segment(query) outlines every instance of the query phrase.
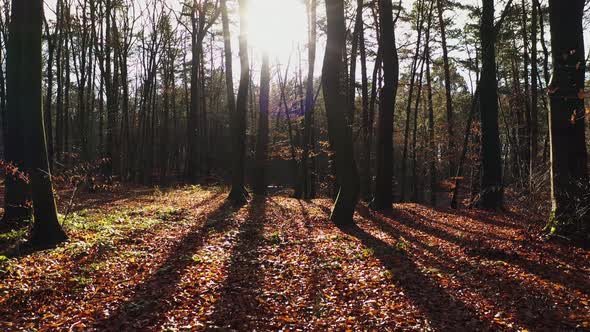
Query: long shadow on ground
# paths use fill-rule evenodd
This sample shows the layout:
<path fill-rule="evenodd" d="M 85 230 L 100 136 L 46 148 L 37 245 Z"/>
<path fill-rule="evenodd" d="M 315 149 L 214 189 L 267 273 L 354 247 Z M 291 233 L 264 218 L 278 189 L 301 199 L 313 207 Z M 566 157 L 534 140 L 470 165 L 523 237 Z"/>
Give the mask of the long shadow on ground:
<path fill-rule="evenodd" d="M 134 330 L 143 330 L 149 327 L 160 326 L 164 318 L 164 314 L 175 305 L 172 296 L 185 271 L 193 262 L 190 258 L 205 242 L 207 235 L 213 232 L 221 233 L 228 229 L 231 224 L 230 215 L 239 209 L 226 201 L 208 215 L 204 225 L 200 224 L 196 225 L 172 248 L 168 252 L 168 256 L 164 259 L 164 263 L 148 278 L 136 286 L 131 297 L 118 307 L 118 309 L 107 317 L 97 322 L 96 327 L 105 330 L 113 331 Z"/>
<path fill-rule="evenodd" d="M 454 244 L 464 249 L 464 253 L 470 256 L 489 259 L 501 260 L 520 267 L 532 274 L 556 283 L 562 284 L 572 289 L 578 289 L 583 293 L 590 294 L 590 281 L 586 278 L 580 278 L 565 271 L 561 270 L 556 266 L 549 264 L 544 264 L 532 261 L 523 257 L 517 252 L 511 249 L 496 249 L 494 243 L 481 239 L 489 236 L 484 235 L 477 239 L 471 239 L 450 233 L 438 225 L 437 221 L 411 211 L 399 211 L 392 215 L 384 217 L 416 230 L 441 239 Z M 514 247 L 508 238 L 495 237 L 493 240 L 502 244 L 507 248 Z M 541 252 L 543 248 L 535 246 L 534 250 Z M 547 253 L 551 257 L 553 253 Z M 475 222 L 481 221 L 476 218 Z M 365 213 L 364 216 L 370 215 Z M 372 220 L 376 220 L 373 216 Z"/>
<path fill-rule="evenodd" d="M 248 208 L 246 221 L 240 227 L 236 245 L 233 248 L 227 272 L 227 277 L 221 291 L 221 296 L 210 319 L 210 328 L 250 330 L 264 324 L 262 314 L 267 311 L 260 309 L 261 304 L 256 300 L 260 290 L 261 271 L 259 259 L 261 255 L 260 250 L 264 240 L 263 231 L 266 218 L 267 198 L 255 196 Z"/>
<path fill-rule="evenodd" d="M 341 231 L 358 239 L 368 248 L 372 249 L 375 256 L 386 269 L 396 271 L 397 275 L 403 276 L 395 279 L 396 283 L 406 291 L 406 295 L 423 311 L 433 328 L 443 331 L 464 329 L 471 330 L 489 330 L 491 327 L 489 323 L 481 320 L 475 310 L 453 296 L 422 273 L 417 265 L 408 257 L 402 254 L 388 243 L 375 237 L 355 224 L 344 227 L 340 227 Z"/>
<path fill-rule="evenodd" d="M 498 311 L 512 314 L 518 323 L 531 328 L 574 328 L 576 324 L 566 320 L 568 308 L 556 305 L 555 299 L 542 288 L 538 288 L 533 284 L 523 284 L 518 280 L 506 274 L 502 268 L 482 265 L 480 260 L 502 261 L 508 264 L 518 266 L 545 279 L 553 280 L 575 288 L 584 288 L 586 283 L 567 282 L 568 276 L 562 275 L 554 267 L 541 265 L 523 258 L 516 253 L 510 254 L 479 241 L 470 240 L 450 234 L 437 226 L 436 221 L 404 211 L 398 211 L 378 217 L 373 215 L 365 208 L 360 208 L 360 214 L 386 233 L 396 237 L 402 236 L 418 247 L 420 251 L 429 252 L 434 259 L 429 259 L 427 263 L 449 275 L 453 275 L 460 281 L 462 286 L 481 295 L 487 300 L 491 301 Z M 394 226 L 396 222 L 424 235 L 431 236 L 456 245 L 464 249 L 467 255 L 476 259 L 460 260 L 437 248 L 426 244 L 411 233 Z"/>

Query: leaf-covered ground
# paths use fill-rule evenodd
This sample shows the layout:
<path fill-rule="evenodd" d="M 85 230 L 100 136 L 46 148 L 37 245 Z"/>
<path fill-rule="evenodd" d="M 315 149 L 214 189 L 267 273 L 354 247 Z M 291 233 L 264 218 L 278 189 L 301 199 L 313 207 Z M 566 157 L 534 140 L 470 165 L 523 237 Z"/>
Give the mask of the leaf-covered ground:
<path fill-rule="evenodd" d="M 397 205 L 394 213 L 376 214 L 361 206 L 355 218 L 357 226 L 339 230 L 327 220 L 330 200 L 303 201 L 282 197 L 252 200 L 247 206 L 237 209 L 226 204 L 223 190 L 188 187 L 169 191 L 137 190 L 125 193 L 84 197 L 84 205 L 66 219 L 65 226 L 71 238 L 69 243 L 56 249 L 10 259 L 4 257 L 0 263 L 0 330 L 93 330 L 130 331 L 239 330 L 431 330 L 445 331 L 468 330 L 502 330 L 517 331 L 590 329 L 590 251 L 538 239 L 538 225 L 516 212 L 497 214 L 474 210 L 435 210 L 419 205 Z"/>

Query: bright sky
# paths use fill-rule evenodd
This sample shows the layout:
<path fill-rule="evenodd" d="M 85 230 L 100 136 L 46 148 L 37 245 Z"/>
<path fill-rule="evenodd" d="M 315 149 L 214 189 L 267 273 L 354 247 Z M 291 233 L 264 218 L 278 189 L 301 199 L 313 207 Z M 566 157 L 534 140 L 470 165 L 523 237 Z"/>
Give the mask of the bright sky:
<path fill-rule="evenodd" d="M 260 52 L 268 52 L 271 58 L 278 58 L 282 60 L 287 60 L 293 49 L 298 45 L 306 46 L 307 40 L 307 18 L 305 4 L 300 0 L 251 0 L 249 11 L 249 40 L 252 47 Z"/>
<path fill-rule="evenodd" d="M 301 48 L 303 65 L 307 61 L 306 56 L 307 35 L 308 31 L 305 0 L 249 0 L 249 44 L 255 55 L 252 59 L 255 80 L 259 71 L 260 57 L 263 52 L 268 52 L 273 64 L 279 63 L 285 66 L 291 57 L 291 70 L 297 70 L 299 60 L 296 51 L 297 47 Z M 236 68 L 240 68 L 237 57 L 239 20 L 236 0 L 227 2 L 231 12 L 232 26 L 232 41 Z M 396 30 L 399 45 L 415 40 L 414 32 L 410 29 L 409 24 L 399 21 Z M 465 24 L 467 17 L 462 13 L 455 13 L 447 11 L 444 16 L 453 18 L 456 27 L 460 28 Z M 316 73 L 320 73 L 324 50 L 324 44 L 320 33 L 318 44 L 318 52 L 316 62 Z M 50 19 L 57 0 L 45 0 L 46 5 L 52 9 L 45 11 Z M 496 0 L 496 15 L 499 16 L 504 8 L 505 0 Z M 182 0 L 161 0 L 167 2 L 170 7 L 179 8 Z M 411 8 L 415 0 L 402 0 L 402 6 L 407 9 Z M 324 6 L 321 0 L 318 4 L 318 15 L 320 19 L 324 14 Z M 453 50 L 450 57 L 462 57 L 466 56 L 463 51 Z M 480 4 L 481 0 L 463 0 L 462 3 L 476 5 Z M 140 8 L 148 0 L 137 0 L 133 2 Z M 455 45 L 458 41 L 448 40 L 451 46 Z M 219 25 L 213 29 L 220 29 Z"/>

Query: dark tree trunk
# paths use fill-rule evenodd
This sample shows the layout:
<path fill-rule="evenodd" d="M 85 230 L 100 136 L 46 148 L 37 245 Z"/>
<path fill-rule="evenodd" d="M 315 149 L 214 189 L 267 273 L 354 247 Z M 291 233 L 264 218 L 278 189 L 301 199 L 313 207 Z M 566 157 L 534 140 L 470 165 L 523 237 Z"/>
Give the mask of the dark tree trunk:
<path fill-rule="evenodd" d="M 324 59 L 322 79 L 326 110 L 328 118 L 328 131 L 334 152 L 336 171 L 336 181 L 340 188 L 331 215 L 331 220 L 338 225 L 347 225 L 352 224 L 354 211 L 358 202 L 359 188 L 359 180 L 354 158 L 352 135 L 350 128 L 352 121 L 349 117 L 346 90 L 346 72 L 345 59 L 346 31 L 344 9 L 344 3 L 340 0 L 326 0 L 327 28 L 327 35 L 326 54 Z"/>
<path fill-rule="evenodd" d="M 24 43 L 30 34 L 35 33 L 35 21 L 27 25 L 25 16 L 30 15 L 31 10 L 35 11 L 34 1 L 13 0 L 11 21 L 9 25 L 9 37 L 7 41 L 6 79 L 7 97 L 6 110 L 3 117 L 5 129 L 4 134 L 5 160 L 21 172 L 25 171 L 26 150 L 25 145 L 25 133 L 21 125 L 26 122 L 22 111 L 23 107 L 22 103 L 31 102 L 30 97 L 24 95 L 31 91 L 21 91 L 26 83 L 33 83 L 31 77 L 24 78 L 24 70 L 31 69 L 22 57 L 29 51 Z M 31 199 L 30 189 L 25 180 L 18 176 L 5 176 L 4 213 L 3 222 L 10 226 L 19 226 L 24 221 L 31 218 L 32 212 L 27 203 Z M 37 76 L 41 75 L 40 68 Z M 25 87 L 30 90 L 32 87 Z M 39 34 L 41 28 L 39 25 Z M 39 39 L 39 48 L 41 41 Z"/>
<path fill-rule="evenodd" d="M 50 168 L 53 168 L 54 156 L 53 132 L 52 115 L 53 94 L 54 78 L 53 65 L 55 57 L 55 52 L 57 37 L 57 31 L 53 34 L 50 33 L 48 23 L 45 21 L 48 53 L 48 57 L 46 71 L 46 77 L 47 81 L 45 105 L 44 110 L 44 120 L 47 138 L 47 144 L 48 156 Z"/>
<path fill-rule="evenodd" d="M 250 77 L 248 48 L 247 33 L 248 29 L 247 22 L 247 0 L 239 0 L 240 14 L 240 26 L 239 51 L 241 70 L 240 80 L 236 104 L 236 109 L 233 113 L 232 120 L 232 138 L 233 144 L 232 187 L 228 198 L 235 204 L 245 204 L 248 195 L 245 186 L 245 164 L 246 154 L 245 147 L 248 104 L 248 97 Z"/>
<path fill-rule="evenodd" d="M 361 195 L 365 200 L 369 200 L 371 195 L 371 183 L 370 179 L 371 175 L 370 170 L 371 148 L 371 139 L 373 123 L 369 121 L 369 94 L 368 85 L 367 62 L 367 58 L 365 40 L 365 35 L 364 24 L 362 24 L 359 33 L 359 44 L 361 67 L 361 74 L 362 112 L 361 114 L 362 122 L 361 132 L 363 148 L 361 162 L 362 162 L 361 171 Z"/>
<path fill-rule="evenodd" d="M 395 43 L 395 32 L 391 0 L 379 0 L 380 47 L 382 56 L 384 79 L 384 85 L 380 92 L 380 103 L 379 122 L 377 146 L 377 171 L 375 195 L 373 203 L 373 207 L 378 210 L 391 209 L 393 204 L 393 124 L 395 108 L 396 95 L 398 86 L 399 74 L 399 63 L 397 51 Z"/>
<path fill-rule="evenodd" d="M 21 129 L 24 135 L 25 164 L 31 180 L 35 222 L 31 234 L 31 244 L 37 247 L 50 247 L 66 240 L 66 236 L 58 221 L 57 211 L 54 198 L 46 145 L 42 104 L 42 22 L 43 2 L 39 0 L 14 0 L 12 4 L 12 19 L 10 25 L 10 35 L 8 49 L 7 65 L 8 71 L 8 110 L 12 113 L 18 113 L 16 126 Z"/>
<path fill-rule="evenodd" d="M 550 127 L 552 214 L 547 228 L 551 233 L 568 234 L 582 230 L 586 233 L 590 230 L 587 218 L 577 214 L 579 208 L 587 208 L 587 206 L 579 206 L 581 195 L 587 193 L 587 155 L 585 142 L 584 109 L 585 65 L 583 29 L 583 18 L 584 0 L 562 1 L 550 0 L 549 4 L 551 29 L 553 73 L 548 92 L 550 99 L 550 111 L 549 115 Z"/>
<path fill-rule="evenodd" d="M 187 180 L 193 183 L 197 182 L 199 174 L 199 160 L 198 156 L 199 136 L 199 116 L 201 107 L 200 94 L 200 89 L 199 84 L 201 79 L 199 69 L 202 49 L 201 42 L 198 38 L 198 27 L 196 13 L 196 9 L 193 9 L 193 13 L 191 18 L 192 22 L 191 41 L 192 52 L 191 67 L 190 103 L 187 127 L 187 164 L 185 170 Z"/>
<path fill-rule="evenodd" d="M 502 208 L 503 194 L 501 150 L 500 144 L 498 120 L 498 90 L 496 76 L 496 71 L 495 46 L 496 34 L 494 26 L 494 0 L 484 0 L 483 5 L 481 30 L 482 54 L 483 65 L 480 85 L 481 89 L 480 96 L 480 104 L 482 132 L 482 144 L 481 159 L 482 157 L 481 192 L 477 204 L 480 207 L 488 209 L 498 209 Z"/>
<path fill-rule="evenodd" d="M 223 32 L 224 39 L 225 73 L 225 78 L 228 108 L 230 117 L 235 111 L 235 98 L 233 82 L 232 48 L 231 47 L 231 34 L 229 26 L 228 12 L 227 11 L 226 0 L 221 0 L 221 9 Z"/>
<path fill-rule="evenodd" d="M 407 168 L 407 163 L 409 146 L 410 134 L 411 114 L 413 97 L 416 77 L 420 64 L 424 62 L 420 58 L 420 53 L 423 22 L 423 11 L 424 1 L 420 1 L 418 5 L 418 11 L 416 24 L 417 28 L 417 41 L 412 63 L 410 77 L 409 90 L 405 115 L 405 120 L 404 141 L 401 165 L 400 184 L 400 199 L 402 202 L 406 201 L 406 190 Z M 419 99 L 418 95 L 417 99 Z"/>
<path fill-rule="evenodd" d="M 267 184 L 266 177 L 266 167 L 268 160 L 269 128 L 269 112 L 270 90 L 270 68 L 268 55 L 264 54 L 263 59 L 260 86 L 260 95 L 259 97 L 260 105 L 258 121 L 257 140 L 256 145 L 256 166 L 255 179 L 253 189 L 254 194 L 263 195 L 266 193 Z"/>
<path fill-rule="evenodd" d="M 428 150 L 429 163 L 430 193 L 430 204 L 435 208 L 437 199 L 436 195 L 437 193 L 437 180 L 436 157 L 435 125 L 434 120 L 433 94 L 432 87 L 431 62 L 431 36 L 432 18 L 433 14 L 431 9 L 428 22 L 428 30 L 426 31 L 425 52 L 426 70 L 428 110 Z"/>
<path fill-rule="evenodd" d="M 445 83 L 446 106 L 447 126 L 448 139 L 447 150 L 447 156 L 449 160 L 449 171 L 451 178 L 455 170 L 455 152 L 454 130 L 453 115 L 452 90 L 448 49 L 446 37 L 446 24 L 444 21 L 444 15 L 443 0 L 437 0 L 438 15 L 440 30 L 441 28 L 441 44 L 443 55 L 443 64 Z M 492 23 L 491 22 L 493 28 L 493 21 Z"/>

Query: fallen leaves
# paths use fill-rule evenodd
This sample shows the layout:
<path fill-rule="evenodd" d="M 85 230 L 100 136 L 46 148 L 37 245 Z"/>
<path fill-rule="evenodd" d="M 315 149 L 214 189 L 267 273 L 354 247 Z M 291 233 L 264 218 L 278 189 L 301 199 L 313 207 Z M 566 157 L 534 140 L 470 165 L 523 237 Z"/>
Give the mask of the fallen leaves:
<path fill-rule="evenodd" d="M 99 204 L 101 197 L 89 197 L 85 212 L 79 209 L 69 224 L 72 242 L 61 248 L 3 262 L 0 283 L 0 328 L 4 330 L 206 330 L 212 328 L 246 330 L 442 330 L 470 329 L 523 331 L 545 329 L 590 329 L 590 283 L 586 273 L 590 268 L 590 254 L 587 250 L 534 240 L 526 216 L 469 210 L 461 211 L 434 210 L 417 204 L 398 205 L 392 214 L 373 213 L 362 205 L 355 217 L 356 227 L 338 229 L 328 221 L 330 200 L 301 201 L 284 197 L 256 199 L 238 210 L 225 205 L 223 193 L 206 188 L 189 187 L 163 192 L 144 193 L 131 197 L 109 197 L 110 201 Z"/>

